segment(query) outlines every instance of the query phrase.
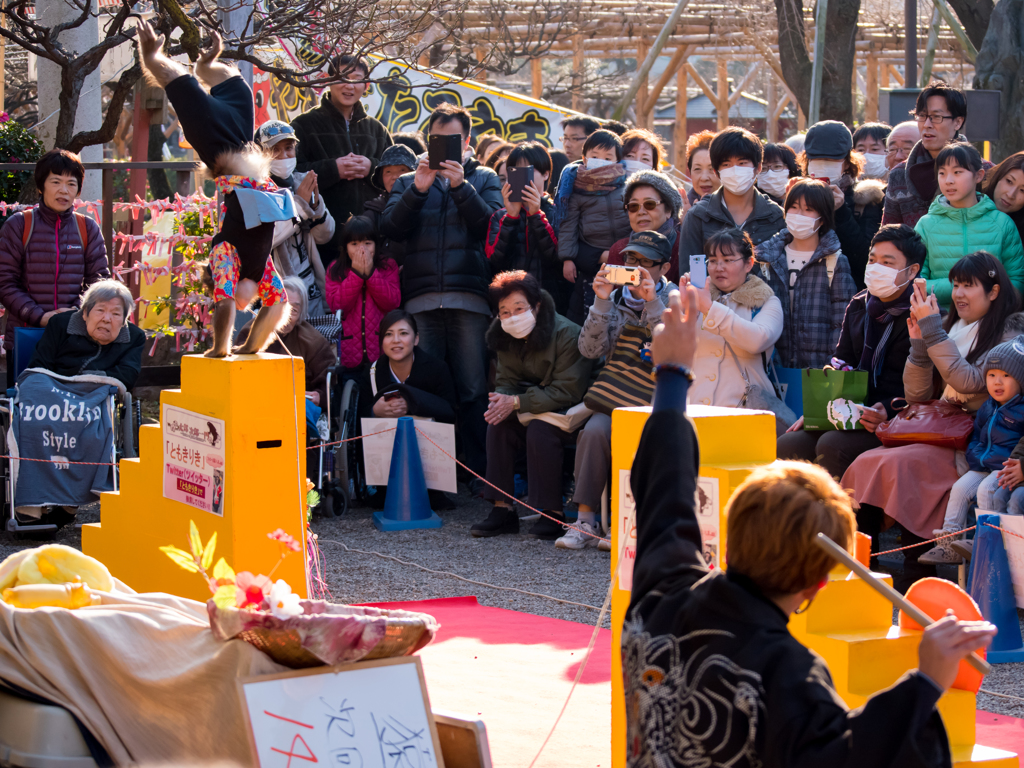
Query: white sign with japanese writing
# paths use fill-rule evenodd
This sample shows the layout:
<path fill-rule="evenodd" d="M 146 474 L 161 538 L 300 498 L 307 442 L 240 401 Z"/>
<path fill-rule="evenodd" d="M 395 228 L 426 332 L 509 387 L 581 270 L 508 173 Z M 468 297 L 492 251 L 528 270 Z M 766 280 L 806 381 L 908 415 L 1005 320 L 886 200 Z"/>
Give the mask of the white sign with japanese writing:
<path fill-rule="evenodd" d="M 163 463 L 163 496 L 213 514 L 223 516 L 224 501 L 225 439 L 225 426 L 222 420 L 165 404 L 162 411 Z"/>
<path fill-rule="evenodd" d="M 718 478 L 698 477 L 697 482 L 698 507 L 697 512 L 698 523 L 701 531 L 703 556 L 706 563 L 710 568 L 720 567 L 720 515 L 719 482 Z"/>
<path fill-rule="evenodd" d="M 635 502 L 632 494 L 630 482 L 630 470 L 619 469 L 618 538 L 620 554 L 618 569 L 618 588 L 625 591 L 631 591 L 633 578 L 633 570 L 637 551 L 636 518 Z"/>

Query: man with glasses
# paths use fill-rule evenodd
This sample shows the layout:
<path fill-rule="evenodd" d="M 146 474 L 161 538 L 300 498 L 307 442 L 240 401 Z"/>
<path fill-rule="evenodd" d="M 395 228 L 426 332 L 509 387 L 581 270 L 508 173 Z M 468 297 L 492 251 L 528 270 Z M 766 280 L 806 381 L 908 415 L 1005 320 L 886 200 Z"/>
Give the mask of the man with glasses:
<path fill-rule="evenodd" d="M 338 244 L 344 222 L 352 215 L 360 215 L 366 202 L 378 196 L 381 192 L 371 180 L 384 149 L 393 144 L 392 137 L 384 125 L 366 113 L 360 102 L 368 87 L 369 65 L 359 56 L 340 55 L 329 64 L 328 73 L 333 77 L 341 74 L 341 79 L 328 87 L 323 94 L 320 106 L 295 118 L 293 125 L 298 143 L 296 153 L 297 171 L 314 171 L 328 211 L 339 225 L 331 241 L 321 248 L 322 258 L 325 269 L 339 255 Z"/>
<path fill-rule="evenodd" d="M 922 90 L 918 96 L 913 116 L 920 133 L 920 138 L 904 161 L 891 167 L 886 194 L 882 224 L 906 224 L 913 227 L 927 212 L 932 201 L 939 192 L 934 159 L 948 143 L 967 140 L 960 132 L 967 118 L 967 101 L 962 91 L 942 83 L 935 83 Z M 993 165 L 986 161 L 985 169 Z"/>
<path fill-rule="evenodd" d="M 601 128 L 599 122 L 593 118 L 581 116 L 574 116 L 562 120 L 563 134 L 561 138 L 562 145 L 569 163 L 581 161 L 583 153 L 583 146 L 587 138 L 593 133 Z"/>
<path fill-rule="evenodd" d="M 626 266 L 637 268 L 640 275 L 640 285 L 619 286 L 607 280 L 614 266 L 606 265 L 597 274 L 593 282 L 595 298 L 579 335 L 578 346 L 583 356 L 590 359 L 610 358 L 609 368 L 624 360 L 636 360 L 636 370 L 620 378 L 634 385 L 631 394 L 637 394 L 636 382 L 650 382 L 648 397 L 654 393 L 650 362 L 643 357 L 650 344 L 654 329 L 668 305 L 669 293 L 677 288 L 664 277 L 669 270 L 672 250 L 668 238 L 656 231 L 641 231 L 632 233 L 622 255 Z M 587 534 L 597 532 L 601 499 L 611 473 L 611 419 L 610 412 L 594 412 L 578 435 L 575 465 L 575 490 L 573 499 L 578 505 L 578 525 L 555 542 L 555 547 L 576 550 L 597 546 L 607 552 L 608 544 Z M 637 405 L 634 401 L 623 400 L 615 405 Z M 640 359 L 635 355 L 639 348 Z"/>
<path fill-rule="evenodd" d="M 921 132 L 916 120 L 910 120 L 899 124 L 892 129 L 886 141 L 886 166 L 889 171 L 901 163 L 906 161 L 914 147 L 921 140 Z"/>

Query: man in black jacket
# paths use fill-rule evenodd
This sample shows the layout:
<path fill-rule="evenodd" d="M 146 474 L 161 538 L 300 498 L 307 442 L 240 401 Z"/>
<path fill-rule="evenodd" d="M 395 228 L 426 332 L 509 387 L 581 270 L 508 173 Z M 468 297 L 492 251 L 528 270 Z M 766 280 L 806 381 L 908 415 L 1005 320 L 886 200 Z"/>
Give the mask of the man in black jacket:
<path fill-rule="evenodd" d="M 684 410 L 700 320 L 695 289 L 687 287 L 685 314 L 678 294 L 674 294 L 653 339 L 652 353 L 658 377 L 651 418 L 647 420 L 630 476 L 636 507 L 637 548 L 630 605 L 626 614 L 622 642 L 627 721 L 627 765 L 631 768 L 718 765 L 773 768 L 936 767 L 952 765 L 949 743 L 936 703 L 957 677 L 960 661 L 971 651 L 990 642 L 996 628 L 987 622 L 961 622 L 948 615 L 925 630 L 919 648 L 919 669 L 908 672 L 895 685 L 872 696 L 864 706 L 850 712 L 834 690 L 826 663 L 788 633 L 788 617 L 821 590 L 835 562 L 812 542 L 819 530 L 850 549 L 856 529 L 848 495 L 818 467 L 796 462 L 777 463 L 755 471 L 736 492 L 728 505 L 728 571 L 710 571 L 703 559 L 701 535 L 695 512 L 699 458 L 696 433 Z"/>
<path fill-rule="evenodd" d="M 473 159 L 443 162 L 440 170 L 430 170 L 428 155 L 421 156 L 414 173 L 404 175 L 396 181 L 381 220 L 382 236 L 403 243 L 402 294 L 406 309 L 416 317 L 422 349 L 448 363 L 456 386 L 459 401 L 458 426 L 466 463 L 480 474 L 486 469 L 486 426 L 483 417 L 488 405 L 486 333 L 491 317 L 487 288 L 491 278 L 484 248 L 491 214 L 502 206 L 501 183 L 496 173 Z M 443 102 L 428 119 L 426 133 L 437 135 L 460 135 L 463 158 L 468 154 L 472 119 L 464 108 Z"/>
<path fill-rule="evenodd" d="M 327 208 L 337 225 L 334 238 L 321 248 L 322 260 L 325 269 L 339 255 L 338 244 L 344 224 L 351 215 L 360 215 L 365 203 L 381 193 L 371 180 L 383 151 L 393 143 L 390 133 L 384 125 L 366 113 L 360 101 L 366 90 L 369 68 L 365 60 L 358 56 L 342 55 L 332 60 L 328 71 L 331 76 L 341 75 L 341 80 L 330 85 L 322 97 L 320 106 L 295 118 L 292 124 L 298 141 L 296 149 L 296 167 L 299 172 L 316 171 L 319 188 Z"/>

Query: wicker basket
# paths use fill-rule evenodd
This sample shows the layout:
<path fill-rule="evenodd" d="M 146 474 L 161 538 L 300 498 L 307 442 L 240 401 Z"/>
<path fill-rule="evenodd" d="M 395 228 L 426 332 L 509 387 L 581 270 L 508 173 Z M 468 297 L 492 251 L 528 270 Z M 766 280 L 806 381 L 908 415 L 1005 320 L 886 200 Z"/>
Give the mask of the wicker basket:
<path fill-rule="evenodd" d="M 439 626 L 432 616 L 421 613 L 341 605 L 318 601 L 301 601 L 305 614 L 280 620 L 269 613 L 218 607 L 211 598 L 207 604 L 212 631 L 219 640 L 240 639 L 261 650 L 278 663 L 293 668 L 301 668 L 348 663 L 365 659 L 375 659 L 410 655 L 431 642 Z"/>

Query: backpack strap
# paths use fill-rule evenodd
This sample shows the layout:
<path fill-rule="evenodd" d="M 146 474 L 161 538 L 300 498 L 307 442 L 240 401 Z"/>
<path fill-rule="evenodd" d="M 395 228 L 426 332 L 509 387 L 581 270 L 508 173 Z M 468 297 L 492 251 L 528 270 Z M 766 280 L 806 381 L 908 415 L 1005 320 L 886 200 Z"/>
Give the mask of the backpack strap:
<path fill-rule="evenodd" d="M 838 257 L 838 252 L 826 255 L 825 259 L 828 281 L 830 287 L 831 287 L 833 280 Z"/>
<path fill-rule="evenodd" d="M 87 250 L 88 242 L 88 232 L 86 220 L 86 216 L 75 212 L 75 216 L 78 228 L 83 251 L 83 259 Z"/>
<path fill-rule="evenodd" d="M 23 219 L 24 223 L 23 230 L 23 248 L 26 248 L 32 236 L 34 225 L 34 209 L 28 209 L 23 212 Z"/>
<path fill-rule="evenodd" d="M 32 235 L 34 228 L 34 208 L 23 211 L 24 223 L 22 240 L 23 242 L 23 248 L 27 247 Z M 74 213 L 76 220 L 84 255 L 87 249 L 88 243 L 88 232 L 86 218 L 83 214 Z"/>

